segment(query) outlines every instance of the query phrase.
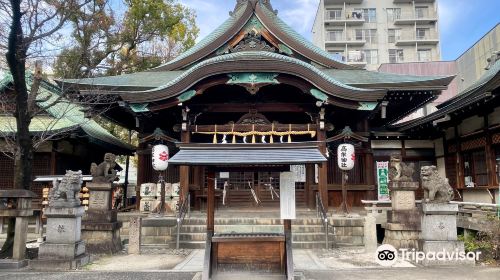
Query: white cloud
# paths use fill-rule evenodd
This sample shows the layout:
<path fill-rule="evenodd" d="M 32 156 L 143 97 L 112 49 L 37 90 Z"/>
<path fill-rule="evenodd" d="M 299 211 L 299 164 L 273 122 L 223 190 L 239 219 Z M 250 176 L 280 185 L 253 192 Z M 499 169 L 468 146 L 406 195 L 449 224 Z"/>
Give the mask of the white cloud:
<path fill-rule="evenodd" d="M 319 3 L 319 0 L 286 0 L 286 7 L 279 10 L 279 15 L 283 21 L 284 21 L 297 31 L 307 38 L 311 37 L 310 33 Z M 274 1 L 278 3 L 282 1 Z"/>

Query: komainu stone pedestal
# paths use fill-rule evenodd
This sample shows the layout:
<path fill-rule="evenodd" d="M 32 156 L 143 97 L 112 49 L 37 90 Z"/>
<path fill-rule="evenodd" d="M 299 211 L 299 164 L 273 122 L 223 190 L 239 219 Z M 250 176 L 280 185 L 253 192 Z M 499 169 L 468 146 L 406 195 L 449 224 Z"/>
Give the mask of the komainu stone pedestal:
<path fill-rule="evenodd" d="M 85 242 L 81 240 L 81 219 L 85 212 L 83 207 L 61 208 L 47 207 L 44 214 L 47 218 L 47 228 L 46 241 L 39 246 L 38 259 L 30 261 L 30 266 L 35 269 L 40 270 L 70 270 L 77 269 L 89 262 L 89 257 L 86 253 L 85 246 Z"/>
<path fill-rule="evenodd" d="M 422 213 L 423 211 L 421 226 L 422 231 L 420 243 L 420 250 L 426 254 L 437 255 L 439 252 L 439 255 L 460 254 L 465 254 L 464 243 L 457 240 L 457 222 L 458 204 L 441 203 L 424 203 L 422 206 Z M 475 261 L 468 259 L 460 259 L 460 257 L 443 260 L 436 259 L 432 260 L 427 258 L 421 264 L 427 266 L 452 265 L 460 265 L 458 264 L 474 265 Z"/>
<path fill-rule="evenodd" d="M 89 202 L 89 208 L 83 218 L 82 229 L 82 237 L 86 243 L 88 252 L 96 254 L 111 254 L 122 250 L 122 245 L 120 235 L 121 222 L 117 222 L 117 212 L 111 209 L 111 191 L 112 187 L 111 183 L 86 183 L 90 193 Z"/>
<path fill-rule="evenodd" d="M 420 215 L 415 203 L 415 191 L 419 186 L 418 182 L 399 182 L 390 182 L 389 186 L 391 193 L 392 210 L 388 212 L 388 220 L 385 230 L 385 237 L 383 243 L 392 245 L 397 249 L 404 248 L 417 249 L 419 245 L 420 233 Z"/>

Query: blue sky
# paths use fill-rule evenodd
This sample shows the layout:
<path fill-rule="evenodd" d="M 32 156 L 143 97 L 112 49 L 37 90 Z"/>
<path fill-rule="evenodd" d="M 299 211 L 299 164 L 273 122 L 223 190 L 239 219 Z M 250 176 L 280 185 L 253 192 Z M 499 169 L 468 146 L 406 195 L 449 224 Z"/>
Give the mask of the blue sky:
<path fill-rule="evenodd" d="M 442 56 L 442 60 L 454 60 L 469 48 L 500 21 L 500 0 L 438 0 L 439 7 Z M 278 15 L 287 23 L 307 38 L 311 39 L 311 29 L 318 6 L 319 0 L 272 0 L 273 7 L 279 11 Z M 182 3 L 196 10 L 198 16 L 197 23 L 201 30 L 200 34 L 200 38 L 208 34 L 226 19 L 229 13 L 234 7 L 236 0 L 178 0 Z"/>

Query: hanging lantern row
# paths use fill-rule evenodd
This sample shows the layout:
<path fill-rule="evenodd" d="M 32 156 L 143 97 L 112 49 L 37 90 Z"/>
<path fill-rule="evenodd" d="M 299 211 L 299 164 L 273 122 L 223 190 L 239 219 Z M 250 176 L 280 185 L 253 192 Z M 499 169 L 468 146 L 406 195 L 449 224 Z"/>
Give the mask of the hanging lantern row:
<path fill-rule="evenodd" d="M 288 131 L 275 131 L 273 123 L 271 131 L 255 131 L 255 125 L 252 126 L 252 131 L 244 132 L 240 132 L 234 131 L 234 124 L 231 131 L 217 131 L 217 125 L 215 125 L 214 132 L 198 132 L 196 127 L 194 132 L 192 133 L 197 134 L 213 135 L 213 143 L 216 144 L 218 143 L 218 135 L 223 135 L 222 143 L 227 143 L 227 135 L 232 136 L 232 144 L 236 143 L 236 137 L 243 137 L 243 142 L 247 144 L 247 137 L 251 137 L 251 143 L 253 144 L 257 142 L 256 136 L 261 136 L 261 142 L 266 144 L 266 137 L 269 136 L 269 143 L 274 143 L 274 139 L 273 136 L 280 137 L 280 142 L 283 143 L 283 137 L 288 136 L 287 142 L 292 142 L 291 135 L 310 135 L 313 139 L 316 135 L 316 130 L 310 130 L 308 124 L 308 130 L 304 131 L 293 131 L 291 128 L 291 124 Z"/>
<path fill-rule="evenodd" d="M 152 150 L 152 161 L 153 169 L 156 171 L 163 171 L 167 169 L 168 167 L 169 154 L 169 150 L 167 146 L 165 145 L 155 145 Z"/>
<path fill-rule="evenodd" d="M 337 153 L 337 157 L 338 165 L 340 169 L 346 171 L 351 170 L 354 168 L 356 155 L 355 154 L 355 147 L 351 144 L 341 144 L 338 146 Z"/>

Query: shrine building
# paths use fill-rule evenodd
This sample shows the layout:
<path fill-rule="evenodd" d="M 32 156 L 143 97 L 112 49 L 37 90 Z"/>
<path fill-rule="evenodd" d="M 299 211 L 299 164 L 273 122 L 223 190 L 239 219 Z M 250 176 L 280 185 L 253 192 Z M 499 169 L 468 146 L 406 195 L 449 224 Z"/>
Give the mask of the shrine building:
<path fill-rule="evenodd" d="M 157 183 L 159 173 L 152 169 L 152 146 L 162 143 L 170 147 L 169 164 L 165 178 L 168 183 L 180 182 L 181 200 L 190 192 L 192 207 L 199 209 L 215 195 L 216 202 L 221 199 L 217 189 L 228 188 L 226 207 L 250 207 L 254 205 L 255 192 L 264 207 L 278 207 L 280 202 L 274 195 L 270 187 L 279 193 L 280 185 L 280 172 L 294 170 L 296 208 L 315 208 L 317 192 L 326 209 L 339 206 L 341 202 L 341 172 L 337 164 L 337 146 L 347 142 L 355 146 L 355 164 L 347 177 L 348 203 L 350 207 L 362 206 L 361 199 L 377 200 L 376 161 L 388 161 L 391 154 L 400 153 L 406 162 L 415 162 L 417 167 L 435 163 L 433 139 L 413 133 L 410 137 L 398 130 L 390 129 L 398 121 L 438 97 L 454 77 L 450 76 L 411 76 L 368 71 L 336 60 L 327 52 L 315 46 L 282 21 L 269 0 L 238 0 L 228 19 L 220 26 L 190 49 L 171 61 L 148 71 L 124 75 L 59 81 L 63 88 L 83 94 L 97 94 L 116 95 L 120 100 L 105 116 L 127 128 L 138 131 L 140 139 L 138 173 L 138 183 Z"/>

